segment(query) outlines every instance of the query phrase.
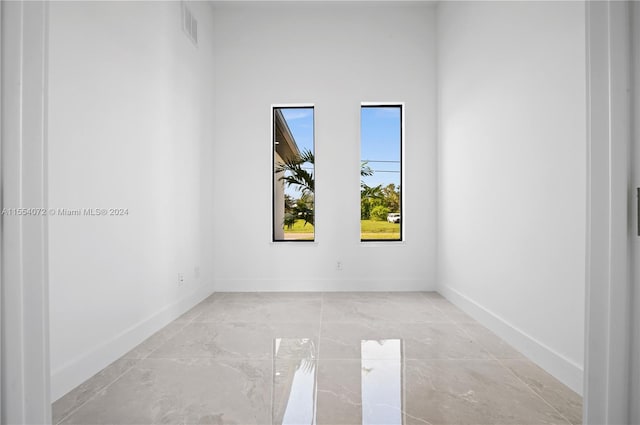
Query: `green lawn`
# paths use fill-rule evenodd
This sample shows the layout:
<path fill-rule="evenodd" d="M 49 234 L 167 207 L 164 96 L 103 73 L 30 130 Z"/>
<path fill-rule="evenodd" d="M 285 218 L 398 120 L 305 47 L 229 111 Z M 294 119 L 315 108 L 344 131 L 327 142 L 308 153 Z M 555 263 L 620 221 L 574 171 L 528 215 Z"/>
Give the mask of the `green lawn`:
<path fill-rule="evenodd" d="M 365 240 L 377 239 L 400 240 L 400 224 L 390 223 L 386 221 L 361 220 L 361 239 Z M 299 220 L 290 228 L 284 227 L 285 234 L 291 233 L 302 234 L 300 233 L 312 234 L 314 231 L 314 226 L 309 223 L 305 224 L 303 220 Z"/>
<path fill-rule="evenodd" d="M 287 233 L 313 233 L 314 231 L 314 227 L 313 225 L 309 223 L 305 224 L 304 220 L 297 220 L 295 224 L 290 228 L 286 226 L 284 226 L 284 232 Z"/>
<path fill-rule="evenodd" d="M 361 220 L 361 240 L 382 239 L 400 240 L 400 224 L 392 223 L 385 221 Z"/>

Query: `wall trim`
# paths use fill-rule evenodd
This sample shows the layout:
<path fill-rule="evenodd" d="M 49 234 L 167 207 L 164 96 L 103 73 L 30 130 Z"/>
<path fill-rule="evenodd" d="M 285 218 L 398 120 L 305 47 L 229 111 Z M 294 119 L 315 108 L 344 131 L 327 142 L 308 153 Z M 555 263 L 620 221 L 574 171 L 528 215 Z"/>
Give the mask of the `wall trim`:
<path fill-rule="evenodd" d="M 158 311 L 111 338 L 76 357 L 55 370 L 51 374 L 51 398 L 54 402 L 73 389 L 122 356 L 156 332 L 161 329 L 213 293 L 213 284 L 202 284 L 190 294 Z"/>
<path fill-rule="evenodd" d="M 435 283 L 431 283 L 423 279 L 397 279 L 391 278 L 375 279 L 279 279 L 214 279 L 214 287 L 216 292 L 281 292 L 285 291 L 304 292 L 333 292 L 356 291 L 369 291 L 373 292 L 388 291 L 402 292 L 415 291 L 436 291 Z"/>
<path fill-rule="evenodd" d="M 498 315 L 455 289 L 443 286 L 438 288 L 438 292 L 459 308 L 496 334 L 523 354 L 577 393 L 582 395 L 583 387 L 583 370 L 581 366 L 544 344 Z"/>

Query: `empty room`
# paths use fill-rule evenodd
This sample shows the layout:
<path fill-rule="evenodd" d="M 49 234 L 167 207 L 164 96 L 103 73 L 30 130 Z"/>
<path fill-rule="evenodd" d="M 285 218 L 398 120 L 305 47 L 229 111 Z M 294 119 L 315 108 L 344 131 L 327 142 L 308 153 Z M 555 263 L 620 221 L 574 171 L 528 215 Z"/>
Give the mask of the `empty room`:
<path fill-rule="evenodd" d="M 2 263 L 0 375 L 0 423 L 5 424 L 288 424 L 407 424 L 640 424 L 640 394 L 637 265 L 640 186 L 637 178 L 640 87 L 640 3 L 614 1 L 149 1 L 3 1 L 0 11 L 2 60 Z"/>

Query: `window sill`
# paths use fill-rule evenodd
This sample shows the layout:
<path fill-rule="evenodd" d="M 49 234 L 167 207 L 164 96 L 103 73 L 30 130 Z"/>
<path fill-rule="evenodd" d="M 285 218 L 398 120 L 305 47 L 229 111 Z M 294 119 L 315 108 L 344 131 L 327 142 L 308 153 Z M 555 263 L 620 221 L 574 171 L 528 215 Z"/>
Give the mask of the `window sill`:
<path fill-rule="evenodd" d="M 406 241 L 402 240 L 404 241 L 360 241 L 361 248 L 362 247 L 402 247 L 406 246 Z"/>
<path fill-rule="evenodd" d="M 295 246 L 314 247 L 318 245 L 318 241 L 301 241 L 289 240 L 286 240 L 282 241 L 271 241 L 269 244 L 272 246 Z"/>

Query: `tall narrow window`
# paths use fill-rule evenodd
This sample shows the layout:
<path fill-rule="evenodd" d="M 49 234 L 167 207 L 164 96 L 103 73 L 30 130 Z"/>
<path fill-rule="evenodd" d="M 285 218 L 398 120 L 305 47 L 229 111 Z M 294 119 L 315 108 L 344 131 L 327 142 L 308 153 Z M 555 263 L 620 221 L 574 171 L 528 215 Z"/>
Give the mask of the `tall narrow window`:
<path fill-rule="evenodd" d="M 273 146 L 273 241 L 313 241 L 315 237 L 315 193 L 314 170 L 314 110 L 312 106 L 297 106 L 293 107 L 275 106 L 272 108 Z"/>
<path fill-rule="evenodd" d="M 361 241 L 402 241 L 402 227 L 403 223 L 402 208 L 402 168 L 403 106 L 398 104 L 380 104 L 370 105 L 361 106 Z"/>

